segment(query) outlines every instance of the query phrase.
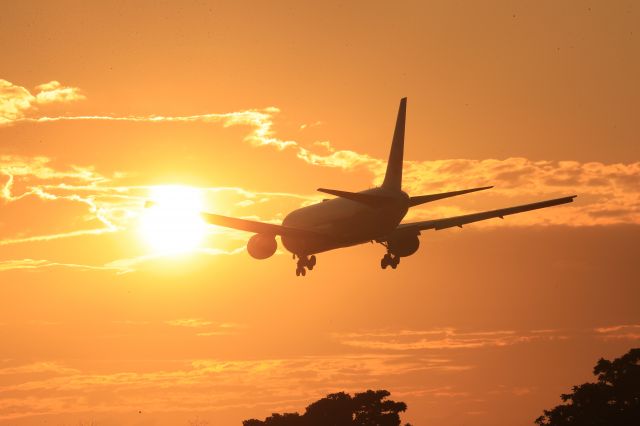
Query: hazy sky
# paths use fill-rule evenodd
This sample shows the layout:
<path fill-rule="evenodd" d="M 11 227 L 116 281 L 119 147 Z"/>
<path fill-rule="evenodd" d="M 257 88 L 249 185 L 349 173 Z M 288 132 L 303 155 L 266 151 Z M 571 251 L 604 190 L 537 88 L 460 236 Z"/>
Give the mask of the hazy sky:
<path fill-rule="evenodd" d="M 410 407 L 402 419 L 416 425 L 529 425 L 574 385 L 591 379 L 591 369 L 599 357 L 613 358 L 640 344 L 640 322 L 637 253 L 640 236 L 640 8 L 635 1 L 341 2 L 43 2 L 24 1 L 2 4 L 0 27 L 0 425 L 73 425 L 94 420 L 98 425 L 187 425 L 198 420 L 224 426 L 282 411 L 297 411 L 329 392 L 386 389 Z M 356 191 L 381 183 L 399 99 L 408 96 L 404 188 L 415 195 L 494 184 L 493 190 L 430 203 L 411 212 L 407 219 L 435 218 L 578 193 L 573 204 L 453 229 L 422 233 L 420 251 L 392 271 L 378 268 L 384 247 L 366 245 L 318 255 L 318 266 L 304 279 L 295 277 L 295 263 L 287 252 L 259 262 L 243 251 L 249 234 L 208 226 L 194 250 L 179 255 L 160 253 L 146 231 L 150 220 L 143 203 L 167 185 L 180 185 L 180 194 L 193 194 L 207 211 L 279 223 L 287 212 L 322 199 L 318 186 Z M 172 228 L 151 229 L 161 239 Z"/>

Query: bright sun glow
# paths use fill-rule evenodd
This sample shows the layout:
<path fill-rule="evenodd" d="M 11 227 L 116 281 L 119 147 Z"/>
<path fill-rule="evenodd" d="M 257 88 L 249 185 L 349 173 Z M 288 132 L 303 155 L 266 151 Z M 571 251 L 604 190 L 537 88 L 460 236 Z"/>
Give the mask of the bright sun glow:
<path fill-rule="evenodd" d="M 195 188 L 180 186 L 158 186 L 151 190 L 149 207 L 142 214 L 140 225 L 141 234 L 154 251 L 163 254 L 179 254 L 193 250 L 199 246 L 203 239 L 206 231 L 206 225 L 200 214 L 203 210 L 203 201 L 201 192 Z"/>

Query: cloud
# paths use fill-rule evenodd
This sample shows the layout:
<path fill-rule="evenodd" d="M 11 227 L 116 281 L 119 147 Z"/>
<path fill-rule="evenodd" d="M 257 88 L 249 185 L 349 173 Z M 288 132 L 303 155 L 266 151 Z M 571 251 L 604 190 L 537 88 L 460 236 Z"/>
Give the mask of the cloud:
<path fill-rule="evenodd" d="M 119 185 L 117 181 L 127 176 L 120 172 L 106 177 L 93 168 L 73 165 L 67 167 L 53 166 L 50 158 L 42 156 L 31 157 L 15 155 L 0 155 L 0 200 L 4 205 L 0 215 L 0 223 L 4 217 L 17 218 L 24 222 L 20 228 L 14 226 L 14 235 L 9 234 L 5 228 L 0 242 L 0 246 L 53 241 L 62 239 L 127 231 L 136 227 L 152 186 Z M 302 204 L 320 200 L 318 195 L 307 196 L 281 192 L 253 192 L 239 187 L 215 187 L 211 188 L 199 188 L 206 199 L 212 199 L 212 204 L 228 210 L 216 212 L 248 217 L 244 214 L 236 214 L 235 209 L 250 203 L 260 204 L 263 210 L 285 205 L 295 208 Z M 52 210 L 65 203 L 75 205 L 81 208 L 71 212 L 79 217 L 65 217 L 63 224 L 80 224 L 86 229 L 73 229 L 44 233 L 34 233 L 28 221 L 34 208 L 46 207 Z M 144 255 L 115 260 L 102 266 L 122 272 L 136 270 L 140 265 L 155 261 L 159 256 Z M 237 245 L 233 247 L 202 248 L 199 252 L 208 255 L 228 255 L 240 253 L 245 249 Z M 224 235 L 234 239 L 244 241 L 246 233 L 212 226 L 208 231 L 213 235 Z M 33 262 L 26 266 L 20 259 L 6 263 L 5 269 L 49 267 L 50 262 Z M 276 217 L 260 217 L 252 215 L 254 220 L 280 222 Z M 39 225 L 44 222 L 38 218 Z M 24 214 L 25 209 L 31 209 Z"/>
<path fill-rule="evenodd" d="M 26 89 L 20 86 L 16 86 L 6 80 L 0 79 L 0 124 L 3 124 L 11 122 L 23 117 L 25 112 L 31 108 L 32 104 L 35 100 L 34 96 Z"/>
<path fill-rule="evenodd" d="M 97 220 L 102 226 L 94 229 L 72 230 L 65 232 L 26 236 L 22 234 L 17 237 L 7 237 L 0 240 L 0 246 L 12 244 L 41 241 L 46 241 L 86 235 L 96 235 L 115 231 L 120 229 L 113 219 L 109 217 L 109 212 L 98 200 L 99 196 L 104 194 L 97 185 L 111 180 L 99 174 L 89 167 L 70 166 L 67 170 L 57 170 L 50 166 L 50 159 L 42 156 L 32 157 L 9 155 L 1 155 L 0 160 L 0 176 L 4 176 L 6 180 L 0 189 L 0 201 L 7 203 L 15 203 L 30 198 L 51 202 L 60 200 L 84 205 L 93 218 Z M 77 186 L 84 191 L 72 192 L 68 190 Z M 20 189 L 15 188 L 19 183 Z"/>
<path fill-rule="evenodd" d="M 0 365 L 0 376 L 45 373 L 52 373 L 56 375 L 66 375 L 79 373 L 79 370 L 63 366 L 62 364 L 50 361 L 44 362 L 37 362 L 15 366 L 4 366 Z"/>
<path fill-rule="evenodd" d="M 53 81 L 37 86 L 33 94 L 27 89 L 21 86 L 16 85 L 4 79 L 0 79 L 0 125 L 13 123 L 22 119 L 30 112 L 37 110 L 38 106 L 55 103 L 62 103 L 85 99 L 77 87 L 70 87 L 61 85 L 58 81 Z"/>
<path fill-rule="evenodd" d="M 503 347 L 538 342 L 561 340 L 583 337 L 605 340 L 640 340 L 640 324 L 625 324 L 586 329 L 495 330 L 467 331 L 449 327 L 423 330 L 391 329 L 365 331 L 346 333 L 335 333 L 332 338 L 347 346 L 362 348 L 369 350 L 400 352 L 431 350 L 469 350 L 490 347 Z"/>
<path fill-rule="evenodd" d="M 485 221 L 473 226 L 509 226 L 554 225 L 586 226 L 628 223 L 640 224 L 640 162 L 607 164 L 598 162 L 554 161 L 535 161 L 524 158 L 501 159 L 455 159 L 405 162 L 405 189 L 412 194 L 424 194 L 485 185 L 496 185 L 493 189 L 481 195 L 491 203 L 471 204 L 466 200 L 478 200 L 479 195 L 447 199 L 412 210 L 405 221 L 429 219 L 463 214 L 560 196 L 578 194 L 579 198 L 572 205 L 513 216 L 504 221 Z M 87 229 L 73 229 L 37 234 L 6 235 L 0 241 L 0 246 L 38 242 L 117 232 L 131 228 L 139 215 L 150 187 L 117 185 L 123 173 L 105 176 L 92 167 L 73 165 L 54 167 L 50 158 L 38 156 L 1 155 L 0 163 L 0 200 L 6 204 L 35 199 L 50 203 L 63 201 L 80 204 L 86 208 L 86 216 L 75 223 L 96 223 Z M 305 147 L 298 142 L 277 137 L 273 128 L 278 109 L 273 107 L 256 110 L 181 116 L 148 115 L 142 116 L 77 115 L 73 116 L 31 116 L 38 105 L 83 99 L 79 89 L 62 85 L 54 81 L 37 86 L 34 92 L 0 79 L 0 124 L 37 123 L 66 121 L 161 122 L 200 122 L 216 124 L 226 127 L 245 126 L 249 129 L 244 139 L 254 146 L 272 146 L 279 150 L 292 150 L 300 160 L 312 165 L 350 170 L 357 168 L 371 172 L 373 185 L 382 181 L 386 161 L 351 150 L 337 150 L 327 141 L 319 141 Z M 241 188 L 201 188 L 207 195 L 233 197 L 233 203 L 216 203 L 233 207 L 222 213 L 234 215 L 277 223 L 281 220 L 283 204 L 292 209 L 318 202 L 322 197 L 318 195 L 269 192 L 255 192 Z M 156 257 L 143 255 L 114 261 L 98 267 L 113 268 L 120 271 L 130 271 Z M 6 264 L 26 268 L 49 267 L 57 262 L 38 261 L 29 265 L 16 260 Z M 255 206 L 259 203 L 262 212 L 266 203 L 278 207 L 269 217 L 255 217 Z M 211 232 L 243 240 L 247 234 L 212 227 Z M 234 254 L 243 250 L 237 246 L 231 249 L 212 248 L 206 254 Z"/>
<path fill-rule="evenodd" d="M 91 235 L 98 235 L 115 231 L 111 228 L 99 228 L 95 229 L 72 231 L 61 233 L 42 235 L 36 235 L 27 237 L 15 238 L 7 238 L 0 240 L 0 246 L 36 242 L 43 242 L 66 238 L 70 238 L 75 237 Z"/>
<path fill-rule="evenodd" d="M 89 167 L 72 166 L 66 169 L 54 168 L 47 157 L 29 157 L 0 155 L 0 174 L 6 177 L 0 189 L 0 198 L 7 203 L 19 203 L 31 198 L 50 203 L 65 201 L 84 205 L 89 219 L 95 220 L 100 226 L 87 229 L 78 229 L 44 234 L 8 236 L 0 239 L 0 246 L 48 241 L 117 232 L 131 228 L 139 216 L 150 186 L 118 186 L 116 176 L 106 177 Z M 554 210 L 545 222 L 529 214 L 503 222 L 510 225 L 557 224 L 580 226 L 620 223 L 640 223 L 638 209 L 631 207 L 638 204 L 638 194 L 634 192 L 638 165 L 607 165 L 590 163 L 577 166 L 564 164 L 557 167 L 589 171 L 590 177 L 572 171 L 585 192 L 580 194 L 579 202 L 569 208 Z M 285 200 L 294 208 L 318 202 L 321 197 L 315 194 L 307 195 L 271 192 L 254 192 L 241 188 L 202 188 L 203 192 L 213 197 L 225 197 L 233 202 L 215 204 L 235 206 L 251 212 L 255 203 L 270 203 L 281 208 Z M 477 161 L 463 160 L 439 161 L 428 170 L 434 175 L 452 173 L 461 169 L 466 170 L 458 180 L 467 180 L 458 186 L 477 186 L 474 176 L 480 179 L 483 169 L 493 170 L 497 177 L 530 163 L 522 158 L 502 161 L 492 160 Z M 75 262 L 38 260 L 26 262 L 22 259 L 4 261 L 0 270 L 50 268 L 56 266 L 80 269 L 107 269 L 122 273 L 135 271 L 143 265 L 158 260 L 157 256 L 143 255 L 113 261 L 100 265 L 79 265 Z M 533 195 L 534 189 L 555 173 L 556 165 L 547 161 L 528 166 L 528 185 L 520 175 L 521 186 L 513 185 L 498 189 L 493 194 L 506 205 L 513 204 L 513 199 L 528 191 Z M 426 210 L 414 210 L 406 219 L 411 220 L 466 214 L 470 209 L 440 203 L 428 209 L 429 215 L 425 215 Z M 242 252 L 246 234 L 213 226 L 209 232 L 235 238 L 240 243 L 231 248 L 210 248 L 201 252 L 210 255 L 228 255 Z M 240 213 L 240 216 L 279 224 L 277 216 L 264 218 Z M 229 209 L 225 214 L 239 215 L 234 209 Z M 425 188 L 422 192 L 435 192 L 435 188 Z M 566 194 L 571 188 L 567 187 L 560 190 Z M 491 182 L 491 175 L 484 177 Z M 547 192 L 543 187 L 539 193 Z"/>
<path fill-rule="evenodd" d="M 8 234 L 6 228 L 0 241 L 0 247 L 12 245 L 54 241 L 64 239 L 121 232 L 132 232 L 137 224 L 152 186 L 125 186 L 117 184 L 123 173 L 115 173 L 111 176 L 102 175 L 90 167 L 70 166 L 66 168 L 55 168 L 50 159 L 42 156 L 34 157 L 3 155 L 0 159 L 0 179 L 0 201 L 5 204 L 0 212 L 0 223 L 4 217 L 21 220 L 22 226 L 14 226 L 14 235 Z M 13 259 L 0 261 L 0 271 L 46 269 L 54 267 L 62 267 L 84 270 L 100 269 L 124 273 L 132 272 L 164 261 L 161 255 L 144 254 L 109 261 L 95 266 L 67 260 L 27 259 Z M 231 199 L 232 203 L 220 203 L 234 206 L 248 200 L 263 204 L 281 205 L 284 199 L 288 199 L 294 207 L 312 198 L 294 194 L 270 192 L 259 193 L 232 187 L 216 188 L 201 188 L 202 193 L 207 197 Z M 35 219 L 31 213 L 34 208 L 41 208 L 36 202 L 44 203 L 45 208 L 53 209 L 65 203 L 82 207 L 70 212 L 78 217 L 66 217 L 60 225 L 66 227 L 70 224 L 82 225 L 85 229 L 71 229 L 45 233 L 33 233 L 29 218 Z M 210 256 L 239 254 L 244 251 L 245 233 L 211 226 L 209 233 L 217 235 L 216 242 L 220 243 L 220 235 L 239 240 L 233 247 L 211 247 L 198 249 L 197 253 Z M 37 219 L 40 228 L 46 231 L 45 226 L 41 226 L 42 219 Z M 278 221 L 270 218 L 265 221 Z M 31 209 L 24 214 L 25 209 Z"/>
<path fill-rule="evenodd" d="M 640 340 L 640 324 L 626 324 L 624 325 L 617 325 L 613 326 L 601 327 L 594 329 L 598 337 L 605 340 Z"/>
<path fill-rule="evenodd" d="M 434 403 L 443 398 L 469 399 L 473 392 L 468 389 L 460 389 L 450 385 L 452 375 L 466 372 L 477 367 L 460 360 L 458 356 L 442 356 L 443 350 L 471 351 L 489 347 L 499 347 L 569 338 L 596 337 L 639 329 L 637 325 L 618 325 L 591 329 L 565 330 L 488 330 L 472 331 L 453 328 L 380 330 L 335 334 L 335 338 L 349 346 L 363 349 L 363 353 L 348 352 L 326 355 L 245 359 L 200 359 L 143 361 L 125 360 L 110 362 L 108 371 L 102 363 L 95 367 L 85 362 L 75 365 L 73 361 L 62 363 L 46 359 L 22 364 L 9 360 L 0 361 L 0 376 L 11 377 L 0 384 L 0 421 L 48 413 L 116 413 L 135 412 L 141 407 L 150 412 L 187 412 L 214 411 L 235 408 L 276 407 L 294 405 L 303 406 L 323 395 L 340 389 L 348 392 L 359 391 L 368 387 L 392 386 L 397 397 L 425 398 Z M 198 330 L 214 327 L 235 329 L 240 326 L 198 318 L 179 318 L 165 322 L 166 326 Z M 538 391 L 536 387 L 515 384 L 495 386 L 486 393 L 495 395 L 524 397 Z M 440 351 L 438 356 L 429 356 L 424 349 Z M 148 322 L 126 321 L 120 323 L 149 325 Z M 375 343 L 351 345 L 353 341 Z M 472 352 L 466 359 L 476 359 Z"/>
<path fill-rule="evenodd" d="M 451 159 L 428 161 L 405 161 L 404 188 L 412 194 L 425 194 L 486 185 L 496 185 L 490 192 L 493 201 L 499 203 L 486 208 L 495 208 L 547 198 L 577 194 L 579 198 L 570 208 L 546 210 L 510 217 L 506 222 L 486 221 L 473 226 L 518 225 L 528 226 L 533 224 L 587 226 L 640 222 L 640 162 L 607 164 L 598 162 L 554 161 L 536 161 L 524 158 L 515 157 L 503 159 Z M 305 147 L 296 141 L 278 138 L 272 128 L 279 109 L 272 107 L 256 110 L 183 116 L 148 115 L 144 116 L 109 116 L 105 115 L 83 116 L 26 117 L 23 110 L 30 108 L 32 95 L 25 89 L 3 80 L 5 94 L 4 123 L 37 123 L 63 121 L 191 122 L 217 123 L 225 127 L 248 126 L 250 130 L 244 140 L 256 146 L 272 146 L 279 150 L 290 149 L 295 151 L 297 157 L 308 164 L 347 170 L 364 169 L 372 173 L 372 185 L 382 182 L 387 159 L 380 159 L 351 150 L 337 150 L 327 141 L 319 141 Z M 430 215 L 425 216 L 426 208 L 416 209 L 414 219 L 428 219 L 477 211 L 458 207 L 461 198 L 451 198 L 428 206 Z M 37 87 L 43 99 L 76 100 L 78 91 L 52 82 Z M 251 201 L 245 201 L 244 206 L 250 205 Z"/>
<path fill-rule="evenodd" d="M 626 164 L 620 163 L 607 164 L 599 162 L 553 161 L 535 161 L 524 158 L 508 158 L 503 160 L 491 159 L 481 160 L 459 159 L 418 162 L 409 162 L 406 168 L 406 188 L 412 193 L 425 193 L 450 190 L 456 188 L 467 188 L 485 185 L 495 185 L 495 188 L 484 194 L 500 197 L 506 201 L 526 197 L 533 200 L 558 196 L 578 194 L 580 198 L 568 209 L 554 209 L 552 214 L 545 210 L 544 223 L 583 226 L 629 223 L 640 224 L 640 162 Z M 535 213 L 510 218 L 509 222 L 527 225 L 540 220 Z M 441 203 L 446 205 L 458 201 L 454 198 Z"/>
<path fill-rule="evenodd" d="M 155 254 L 147 254 L 129 258 L 118 259 L 104 264 L 104 267 L 115 270 L 120 274 L 131 273 L 148 268 L 154 270 L 166 264 L 168 260 L 175 260 L 171 255 Z M 211 256 L 229 255 L 235 255 L 245 251 L 244 245 L 233 249 L 207 248 L 200 248 L 194 251 L 194 254 L 199 254 Z"/>
<path fill-rule="evenodd" d="M 65 268 L 83 271 L 111 271 L 120 274 L 125 274 L 144 269 L 143 265 L 148 264 L 153 269 L 158 266 L 152 262 L 166 263 L 167 256 L 161 255 L 142 255 L 134 258 L 119 259 L 105 263 L 101 265 L 92 265 L 73 263 L 68 263 L 52 261 L 44 259 L 12 259 L 0 261 L 0 272 L 15 270 L 33 270 L 55 268 Z M 77 232 L 45 237 L 34 237 L 30 239 L 14 240 L 6 240 L 0 241 L 0 245 L 5 245 L 28 241 L 47 241 L 57 238 L 66 238 L 79 235 L 86 235 L 90 233 Z M 244 251 L 244 247 L 227 251 L 219 249 L 204 248 L 197 251 L 198 253 L 215 256 L 218 255 L 233 255 Z M 217 326 L 226 331 L 229 327 L 225 323 Z"/>
<path fill-rule="evenodd" d="M 244 328 L 242 325 L 233 323 L 219 323 L 199 318 L 183 318 L 179 319 L 171 320 L 164 322 L 171 326 L 188 328 L 201 330 L 196 333 L 197 336 L 209 337 L 212 336 L 225 336 L 237 334 L 239 329 Z"/>
<path fill-rule="evenodd" d="M 325 123 L 321 122 L 323 121 L 317 121 L 309 124 L 305 123 L 304 123 L 299 126 L 299 130 L 304 130 L 308 128 L 312 128 L 315 127 L 320 126 Z"/>
<path fill-rule="evenodd" d="M 119 271 L 118 267 L 108 266 L 100 266 L 65 263 L 54 262 L 42 259 L 38 260 L 34 259 L 15 259 L 13 260 L 8 260 L 0 261 L 0 272 L 14 270 L 30 270 L 48 268 L 68 268 L 82 270 L 106 270 Z"/>
<path fill-rule="evenodd" d="M 196 328 L 209 326 L 213 324 L 213 322 L 201 319 L 195 318 L 184 318 L 182 319 L 178 319 L 166 321 L 167 324 L 172 326 Z"/>
<path fill-rule="evenodd" d="M 85 99 L 85 96 L 81 94 L 79 88 L 63 86 L 57 81 L 52 81 L 50 82 L 36 86 L 36 100 L 38 104 L 45 104 L 59 102 L 70 102 Z"/>
<path fill-rule="evenodd" d="M 254 128 L 244 139 L 255 146 L 270 145 L 282 150 L 288 147 L 298 147 L 298 142 L 282 140 L 274 136 L 273 125 L 273 115 L 280 111 L 274 107 L 269 107 L 262 110 L 249 110 L 226 113 L 213 113 L 183 116 L 148 115 L 144 116 L 115 116 L 103 115 L 39 117 L 35 118 L 21 116 L 5 121 L 5 124 L 26 123 L 45 123 L 71 121 L 101 121 L 147 123 L 165 123 L 169 122 L 180 123 L 200 122 L 209 123 L 220 123 L 225 127 L 236 126 L 240 125 Z"/>
<path fill-rule="evenodd" d="M 442 349 L 476 349 L 486 347 L 499 347 L 544 340 L 562 340 L 568 337 L 559 331 L 552 330 L 536 331 L 520 331 L 508 330 L 486 331 L 463 331 L 453 328 L 442 328 L 429 330 L 382 330 L 354 333 L 335 334 L 334 338 L 344 345 L 355 347 L 378 350 L 403 351 L 408 351 Z"/>
<path fill-rule="evenodd" d="M 384 161 L 373 158 L 365 154 L 358 153 L 350 150 L 336 150 L 327 143 L 322 146 L 329 152 L 324 154 L 315 153 L 301 146 L 297 146 L 297 157 L 310 164 L 315 165 L 345 169 L 353 169 L 361 167 L 367 168 L 377 174 L 385 165 Z"/>
<path fill-rule="evenodd" d="M 11 383 L 0 386 L 0 421 L 44 413 L 105 412 L 115 413 L 137 410 L 141 407 L 153 412 L 216 410 L 240 407 L 274 406 L 291 402 L 294 394 L 296 401 L 311 401 L 336 389 L 361 390 L 363 386 L 377 386 L 381 380 L 413 375 L 418 372 L 439 371 L 449 373 L 457 371 L 449 361 L 437 360 L 433 362 L 428 358 L 411 358 L 400 355 L 363 354 L 359 355 L 344 354 L 332 356 L 310 356 L 248 360 L 202 359 L 179 361 L 167 361 L 155 368 L 148 364 L 140 372 L 117 368 L 117 362 L 112 363 L 113 372 L 95 372 L 85 368 L 40 362 L 41 366 L 52 365 L 56 375 L 45 377 L 33 377 L 26 374 Z M 35 368 L 33 364 L 12 367 L 13 371 L 29 372 Z M 130 368 L 131 360 L 124 363 Z M 26 397 L 35 394 L 39 397 Z"/>

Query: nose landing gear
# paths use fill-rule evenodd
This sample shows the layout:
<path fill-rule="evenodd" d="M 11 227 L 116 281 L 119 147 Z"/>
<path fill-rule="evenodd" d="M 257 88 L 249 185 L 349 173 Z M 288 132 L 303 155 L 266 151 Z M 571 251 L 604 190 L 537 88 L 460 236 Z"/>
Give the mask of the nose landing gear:
<path fill-rule="evenodd" d="M 315 255 L 308 256 L 304 255 L 297 255 L 298 258 L 296 270 L 296 276 L 305 276 L 307 268 L 310 272 L 315 267 L 316 263 L 316 259 Z"/>

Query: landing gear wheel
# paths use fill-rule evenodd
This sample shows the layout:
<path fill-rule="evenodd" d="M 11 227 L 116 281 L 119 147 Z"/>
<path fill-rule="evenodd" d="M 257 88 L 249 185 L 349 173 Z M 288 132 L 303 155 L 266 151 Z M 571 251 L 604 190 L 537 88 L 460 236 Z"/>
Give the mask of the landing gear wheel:
<path fill-rule="evenodd" d="M 293 259 L 297 259 L 296 276 L 305 276 L 308 269 L 309 271 L 313 270 L 316 264 L 316 256 L 314 255 L 309 256 L 305 255 L 295 254 Z"/>
<path fill-rule="evenodd" d="M 381 260 L 380 264 L 382 269 L 386 269 L 390 265 L 392 269 L 396 269 L 398 265 L 400 262 L 400 258 L 399 256 L 395 256 L 390 253 L 386 253 Z"/>
<path fill-rule="evenodd" d="M 385 254 L 381 260 L 381 268 L 384 269 L 386 269 L 388 265 L 389 266 L 393 265 L 393 260 L 389 254 Z"/>

